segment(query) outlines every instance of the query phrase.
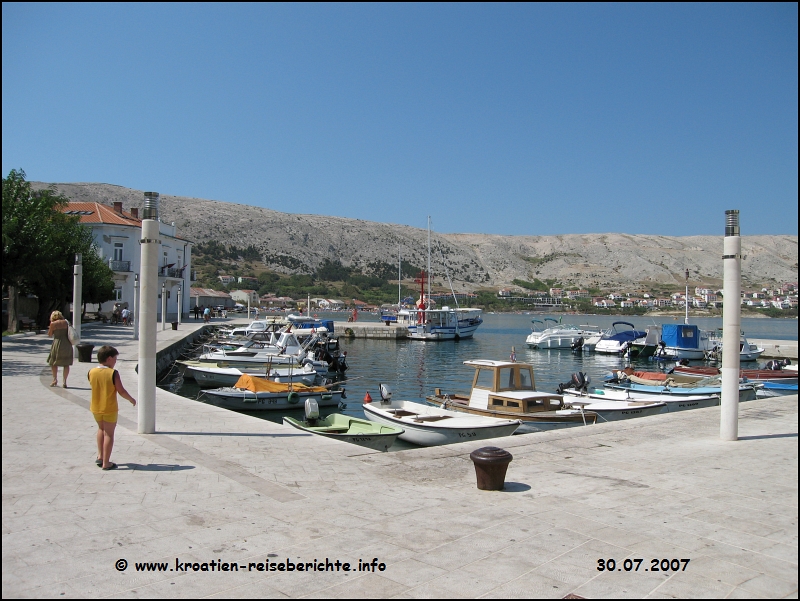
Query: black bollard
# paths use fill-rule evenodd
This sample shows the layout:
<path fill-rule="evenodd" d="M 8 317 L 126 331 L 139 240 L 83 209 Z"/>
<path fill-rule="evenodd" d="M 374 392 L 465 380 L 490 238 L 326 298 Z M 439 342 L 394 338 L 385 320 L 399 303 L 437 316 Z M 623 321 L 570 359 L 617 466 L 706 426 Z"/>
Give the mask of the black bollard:
<path fill-rule="evenodd" d="M 477 478 L 477 488 L 481 490 L 502 490 L 504 487 L 504 483 L 508 465 L 512 461 L 513 457 L 508 451 L 497 447 L 483 447 L 471 452 L 470 457 L 474 464 Z"/>

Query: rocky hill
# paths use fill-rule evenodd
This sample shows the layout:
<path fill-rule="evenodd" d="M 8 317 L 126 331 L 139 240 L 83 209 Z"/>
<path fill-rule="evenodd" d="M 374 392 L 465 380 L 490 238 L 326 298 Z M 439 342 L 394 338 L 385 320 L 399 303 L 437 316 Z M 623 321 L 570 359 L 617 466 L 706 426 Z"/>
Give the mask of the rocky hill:
<path fill-rule="evenodd" d="M 723 236 L 696 236 L 688 237 L 633 235 L 618 233 L 547 236 L 506 236 L 482 234 L 433 234 L 432 270 L 437 281 L 446 282 L 444 263 L 457 290 L 509 287 L 513 280 L 554 279 L 566 285 L 627 290 L 652 287 L 659 284 L 684 285 L 684 270 L 689 268 L 692 285 L 722 286 Z M 344 266 L 358 266 L 367 274 L 375 263 L 397 264 L 398 248 L 404 260 L 421 267 L 427 262 L 427 230 L 407 226 L 345 218 L 285 213 L 263 208 L 195 198 L 161 195 L 161 219 L 177 223 L 179 235 L 197 243 L 214 240 L 241 248 L 253 245 L 260 250 L 268 267 L 281 273 L 310 273 L 326 259 L 340 261 Z M 744 285 L 759 286 L 798 279 L 798 236 L 779 235 L 742 237 Z M 143 205 L 143 191 L 108 184 L 90 183 L 54 184 L 60 192 L 71 199 L 106 203 L 121 201 L 125 210 Z M 35 189 L 54 185 L 32 182 Z"/>

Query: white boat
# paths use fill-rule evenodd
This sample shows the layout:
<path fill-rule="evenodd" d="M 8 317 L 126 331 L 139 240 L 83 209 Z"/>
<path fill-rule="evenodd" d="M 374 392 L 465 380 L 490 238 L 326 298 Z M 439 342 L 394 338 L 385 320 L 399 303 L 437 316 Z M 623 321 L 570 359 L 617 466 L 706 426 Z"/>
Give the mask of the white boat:
<path fill-rule="evenodd" d="M 739 346 L 740 350 L 740 361 L 756 361 L 766 350 L 754 344 L 749 342 L 743 333 L 741 333 Z M 722 333 L 722 329 L 708 333 L 708 349 L 707 358 L 714 360 L 721 360 L 723 350 Z"/>
<path fill-rule="evenodd" d="M 482 310 L 475 308 L 452 308 L 445 306 L 440 309 L 426 309 L 422 308 L 411 310 L 403 309 L 398 312 L 396 324 L 407 327 L 409 339 L 434 341 L 451 340 L 458 340 L 464 338 L 470 338 L 482 323 Z"/>
<path fill-rule="evenodd" d="M 482 323 L 482 309 L 476 308 L 459 308 L 455 293 L 451 287 L 456 308 L 446 306 L 436 309 L 432 300 L 430 287 L 431 257 L 430 217 L 428 217 L 428 260 L 427 271 L 422 271 L 416 280 L 420 285 L 420 297 L 414 309 L 405 309 L 398 311 L 397 324 L 407 328 L 409 339 L 428 341 L 459 340 L 465 338 L 470 338 Z"/>
<path fill-rule="evenodd" d="M 610 329 L 606 331 L 594 345 L 594 350 L 596 353 L 611 354 L 621 354 L 625 353 L 634 341 L 645 338 L 648 332 L 636 330 L 635 326 L 629 322 L 619 321 L 615 321 Z M 631 329 L 618 328 L 618 326 L 627 326 Z"/>
<path fill-rule="evenodd" d="M 512 435 L 520 426 L 521 420 L 500 419 L 468 415 L 409 401 L 391 400 L 391 392 L 382 384 L 381 389 L 381 400 L 364 404 L 363 409 L 366 417 L 373 422 L 401 428 L 405 431 L 400 436 L 401 440 L 424 446 L 433 446 L 461 442 L 488 439 Z"/>
<path fill-rule="evenodd" d="M 274 368 L 270 366 L 256 365 L 241 368 L 231 367 L 220 367 L 218 364 L 193 360 L 179 360 L 175 363 L 182 367 L 182 374 L 184 378 L 194 379 L 200 387 L 207 388 L 234 386 L 241 376 L 245 374 L 282 383 L 294 382 L 310 386 L 320 382 L 322 374 L 327 373 L 327 369 L 320 366 L 315 366 L 312 361 L 296 367 L 288 367 Z"/>
<path fill-rule="evenodd" d="M 573 389 L 563 389 L 564 395 L 580 400 L 587 400 L 591 402 L 627 402 L 633 400 L 652 400 L 653 396 L 641 395 L 632 391 L 593 389 L 587 392 Z M 717 395 L 702 395 L 676 396 L 665 394 L 658 397 L 658 401 L 665 404 L 665 412 L 673 412 L 720 405 L 720 401 Z"/>
<path fill-rule="evenodd" d="M 663 324 L 662 329 L 662 343 L 654 354 L 655 358 L 679 361 L 688 360 L 719 359 L 722 353 L 722 340 L 721 331 L 711 332 L 700 330 L 698 326 L 691 324 Z M 763 348 L 749 342 L 742 332 L 740 339 L 740 361 L 754 361 L 764 352 Z"/>
<path fill-rule="evenodd" d="M 536 319 L 532 319 L 533 326 L 531 334 L 526 339 L 526 343 L 530 348 L 541 349 L 558 349 L 571 348 L 575 347 L 578 342 L 582 346 L 586 338 L 592 334 L 573 325 L 563 324 L 552 318 L 545 318 L 544 321 Z M 542 324 L 544 329 L 537 331 L 535 325 L 537 322 Z M 553 322 L 551 326 L 547 327 L 547 322 Z"/>

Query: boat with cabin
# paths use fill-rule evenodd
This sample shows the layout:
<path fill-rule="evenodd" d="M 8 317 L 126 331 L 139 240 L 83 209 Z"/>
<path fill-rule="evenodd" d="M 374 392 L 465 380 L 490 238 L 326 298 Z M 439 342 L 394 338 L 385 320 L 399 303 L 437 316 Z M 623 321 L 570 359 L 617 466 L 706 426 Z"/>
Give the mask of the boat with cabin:
<path fill-rule="evenodd" d="M 445 306 L 437 309 L 431 295 L 431 283 L 430 279 L 431 267 L 431 255 L 430 216 L 428 222 L 428 262 L 427 271 L 423 270 L 414 281 L 420 285 L 420 295 L 415 308 L 399 310 L 395 323 L 400 326 L 405 326 L 408 332 L 407 337 L 412 340 L 435 341 L 453 340 L 457 341 L 464 338 L 470 338 L 482 323 L 482 308 L 465 308 L 459 307 L 457 298 L 448 274 L 447 275 L 456 308 Z"/>
<path fill-rule="evenodd" d="M 647 332 L 638 330 L 635 327 L 632 323 L 623 321 L 615 321 L 609 329 L 604 332 L 596 342 L 591 343 L 596 353 L 621 355 L 625 353 L 634 342 L 647 336 Z M 585 343 L 584 347 L 586 350 L 587 346 Z"/>
<path fill-rule="evenodd" d="M 467 395 L 455 393 L 444 393 L 438 389 L 425 399 L 431 405 L 480 416 L 523 420 L 518 433 L 544 431 L 559 428 L 593 424 L 599 422 L 656 414 L 662 410 L 663 404 L 651 401 L 631 401 L 626 405 L 618 405 L 573 403 L 560 394 L 536 391 L 533 368 L 530 364 L 512 361 L 470 360 L 463 363 L 475 369 L 471 393 Z"/>
<path fill-rule="evenodd" d="M 574 349 L 578 346 L 582 347 L 585 338 L 592 334 L 574 325 L 568 324 L 562 324 L 561 321 L 548 317 L 543 320 L 533 319 L 531 321 L 533 325 L 531 334 L 526 338 L 526 343 L 529 348 L 538 349 L 565 349 L 570 348 Z M 540 330 L 537 330 L 536 323 L 542 324 Z"/>

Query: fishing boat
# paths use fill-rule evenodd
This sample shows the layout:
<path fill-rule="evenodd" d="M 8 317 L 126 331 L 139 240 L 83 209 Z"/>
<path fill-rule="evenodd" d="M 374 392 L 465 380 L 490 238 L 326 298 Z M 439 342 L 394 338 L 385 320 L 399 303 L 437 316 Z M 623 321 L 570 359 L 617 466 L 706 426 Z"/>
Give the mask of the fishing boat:
<path fill-rule="evenodd" d="M 427 271 L 422 271 L 414 281 L 420 285 L 420 295 L 415 308 L 410 310 L 405 309 L 398 311 L 396 323 L 407 328 L 407 338 L 414 340 L 433 341 L 456 340 L 472 337 L 477 328 L 483 323 L 482 316 L 482 310 L 478 308 L 460 308 L 448 272 L 447 277 L 456 307 L 443 306 L 437 309 L 431 295 L 431 284 L 430 280 L 431 266 L 431 233 L 429 216 L 428 221 L 428 260 Z"/>
<path fill-rule="evenodd" d="M 405 432 L 398 437 L 402 440 L 423 446 L 434 446 L 469 441 L 482 440 L 512 435 L 520 426 L 522 421 L 515 419 L 498 419 L 491 417 L 482 417 L 470 415 L 409 401 L 391 399 L 391 392 L 387 386 L 381 385 L 381 401 L 364 403 L 363 408 L 365 415 L 369 420 L 386 425 L 402 428 Z"/>
<path fill-rule="evenodd" d="M 570 403 L 563 395 L 536 391 L 533 368 L 530 364 L 507 361 L 471 360 L 463 363 L 475 369 L 471 395 L 447 394 L 436 388 L 434 395 L 426 397 L 426 401 L 432 405 L 478 416 L 522 420 L 522 425 L 517 433 L 526 433 L 550 430 L 558 428 L 588 425 L 600 422 L 655 414 L 663 410 L 663 404 L 651 401 L 632 401 L 626 406 L 620 405 L 612 406 L 602 403 L 594 407 L 587 403 Z"/>
<path fill-rule="evenodd" d="M 233 387 L 224 387 L 202 391 L 198 399 L 210 404 L 228 409 L 257 411 L 264 410 L 281 410 L 297 408 L 298 404 L 308 399 L 313 399 L 321 406 L 338 406 L 344 396 L 344 389 L 334 390 L 327 386 L 309 386 L 293 383 L 279 383 L 245 374 L 244 373 Z"/>
<path fill-rule="evenodd" d="M 628 348 L 628 357 L 631 359 L 644 359 L 652 356 L 658 351 L 661 340 L 660 329 L 658 326 L 653 326 L 646 329 L 646 336 L 631 342 Z"/>
<path fill-rule="evenodd" d="M 288 416 L 283 416 L 283 423 L 312 434 L 357 445 L 382 452 L 387 451 L 404 432 L 402 428 L 383 424 L 338 413 L 331 414 L 324 418 L 320 418 L 319 407 L 315 401 L 308 398 L 305 402 L 305 420 L 297 420 Z"/>

